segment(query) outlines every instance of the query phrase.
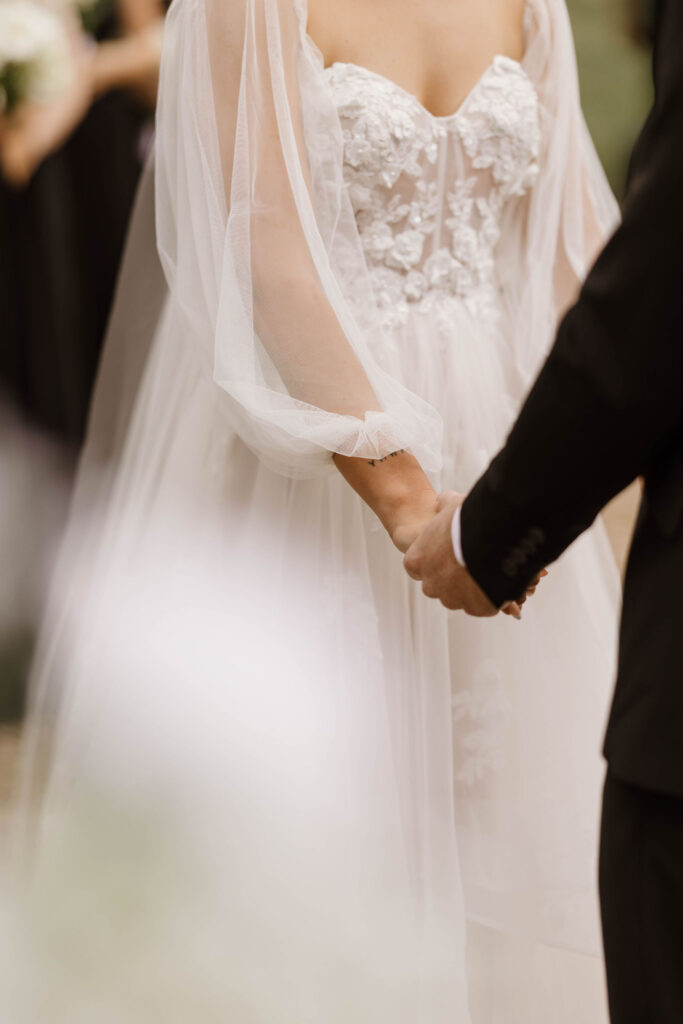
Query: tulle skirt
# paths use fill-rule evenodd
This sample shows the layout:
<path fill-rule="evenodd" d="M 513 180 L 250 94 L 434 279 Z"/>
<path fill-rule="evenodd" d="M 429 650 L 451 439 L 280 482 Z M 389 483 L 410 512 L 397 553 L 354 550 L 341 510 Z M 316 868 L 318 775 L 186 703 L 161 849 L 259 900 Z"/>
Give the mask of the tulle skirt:
<path fill-rule="evenodd" d="M 601 738 L 614 668 L 619 579 L 599 524 L 556 564 L 519 622 L 504 617 L 480 621 L 449 613 L 423 596 L 377 521 L 336 472 L 309 480 L 290 480 L 266 468 L 227 427 L 220 393 L 167 312 L 150 356 L 121 461 L 105 505 L 71 522 L 36 669 L 22 833 L 30 826 L 30 867 L 5 931 L 11 984 L 3 987 L 7 1021 L 228 1021 L 232 1024 L 468 1024 L 597 1024 L 606 1020 L 596 890 Z M 501 444 L 524 395 L 505 332 L 495 320 L 481 324 L 459 303 L 409 314 L 383 358 L 444 416 L 444 469 L 434 486 L 467 490 Z"/>

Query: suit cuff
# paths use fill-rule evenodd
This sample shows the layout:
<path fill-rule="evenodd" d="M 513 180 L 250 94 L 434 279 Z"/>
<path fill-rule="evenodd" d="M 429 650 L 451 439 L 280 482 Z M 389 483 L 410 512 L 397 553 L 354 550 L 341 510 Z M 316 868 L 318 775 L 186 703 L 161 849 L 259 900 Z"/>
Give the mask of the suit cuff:
<path fill-rule="evenodd" d="M 545 530 L 539 525 L 528 525 L 528 519 L 522 517 L 516 509 L 501 501 L 491 490 L 490 471 L 478 483 L 461 508 L 460 539 L 464 561 L 470 574 L 494 605 L 499 608 L 509 601 L 516 601 L 522 596 L 533 579 L 556 556 L 549 549 Z"/>
<path fill-rule="evenodd" d="M 462 545 L 461 526 L 461 506 L 456 509 L 452 522 L 451 533 L 454 554 L 457 562 L 464 568 L 467 568 L 463 553 Z"/>

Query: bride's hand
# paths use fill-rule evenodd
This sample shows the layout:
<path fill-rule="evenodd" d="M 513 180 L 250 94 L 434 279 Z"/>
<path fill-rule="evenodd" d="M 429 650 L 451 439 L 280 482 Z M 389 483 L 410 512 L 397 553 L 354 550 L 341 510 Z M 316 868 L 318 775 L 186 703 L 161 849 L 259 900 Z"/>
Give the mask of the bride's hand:
<path fill-rule="evenodd" d="M 548 570 L 544 569 L 538 575 L 530 584 L 522 598 L 515 602 L 509 602 L 500 609 L 504 614 L 514 616 L 512 617 L 521 618 L 522 609 L 528 598 L 534 596 L 541 580 L 548 575 Z"/>

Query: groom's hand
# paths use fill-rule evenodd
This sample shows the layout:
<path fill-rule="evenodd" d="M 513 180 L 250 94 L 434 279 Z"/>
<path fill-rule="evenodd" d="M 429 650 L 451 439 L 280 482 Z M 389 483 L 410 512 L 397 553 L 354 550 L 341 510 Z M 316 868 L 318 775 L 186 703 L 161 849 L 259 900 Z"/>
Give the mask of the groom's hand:
<path fill-rule="evenodd" d="M 448 492 L 438 497 L 437 514 L 409 549 L 404 559 L 404 568 L 414 580 L 422 581 L 424 594 L 428 597 L 439 599 L 448 610 L 464 610 L 467 614 L 478 617 L 491 617 L 497 615 L 498 611 L 467 571 L 455 558 L 451 533 L 453 519 L 456 509 L 464 502 L 464 497 L 454 492 Z"/>

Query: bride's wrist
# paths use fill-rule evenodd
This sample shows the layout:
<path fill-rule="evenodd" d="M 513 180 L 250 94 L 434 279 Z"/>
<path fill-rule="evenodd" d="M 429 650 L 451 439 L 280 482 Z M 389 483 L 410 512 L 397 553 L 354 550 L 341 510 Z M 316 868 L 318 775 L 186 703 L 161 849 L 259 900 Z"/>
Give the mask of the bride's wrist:
<path fill-rule="evenodd" d="M 428 518 L 433 515 L 436 507 L 437 495 L 433 488 L 427 487 L 418 491 L 412 490 L 399 493 L 391 493 L 383 495 L 376 512 L 385 528 L 390 535 L 406 523 L 413 522 L 421 518 Z"/>
<path fill-rule="evenodd" d="M 433 518 L 437 509 L 437 494 L 432 488 L 428 487 L 388 502 L 378 515 L 390 538 L 397 548 L 405 553 Z"/>
<path fill-rule="evenodd" d="M 406 452 L 398 452 L 382 459 L 370 460 L 335 455 L 335 461 L 339 470 L 380 520 L 387 532 L 396 544 L 396 535 L 407 536 L 422 524 L 426 524 L 436 512 L 437 495 L 415 457 Z"/>

